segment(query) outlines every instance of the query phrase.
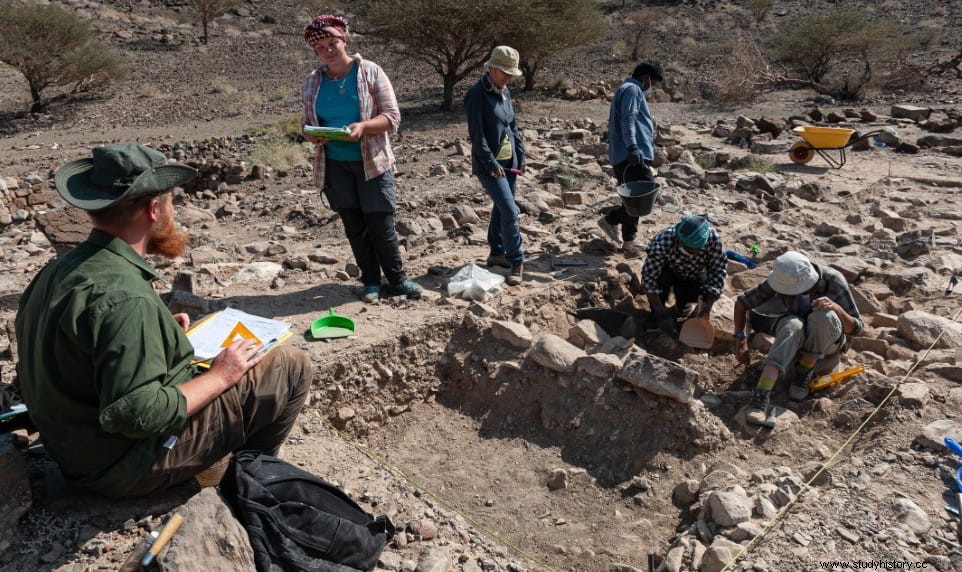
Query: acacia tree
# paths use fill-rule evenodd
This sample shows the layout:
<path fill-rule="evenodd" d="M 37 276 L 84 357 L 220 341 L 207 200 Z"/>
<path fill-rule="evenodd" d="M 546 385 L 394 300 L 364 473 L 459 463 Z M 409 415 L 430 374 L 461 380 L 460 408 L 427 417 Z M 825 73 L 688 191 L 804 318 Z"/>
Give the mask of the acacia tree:
<path fill-rule="evenodd" d="M 874 17 L 858 10 L 847 8 L 835 8 L 797 18 L 782 25 L 771 39 L 772 54 L 775 61 L 785 65 L 792 77 L 778 82 L 790 87 L 809 87 L 823 93 L 845 98 L 858 98 L 877 75 L 879 65 L 897 66 L 905 62 L 906 55 L 929 40 L 922 33 L 908 34 L 903 25 L 896 21 Z"/>
<path fill-rule="evenodd" d="M 521 0 L 515 2 L 513 10 L 499 37 L 499 42 L 510 45 L 519 51 L 521 68 L 525 81 L 523 89 L 527 91 L 534 88 L 536 75 L 545 58 L 567 49 L 587 44 L 598 38 L 605 31 L 605 24 L 594 0 Z"/>
<path fill-rule="evenodd" d="M 27 81 L 32 99 L 31 112 L 41 112 L 49 102 L 43 99 L 43 91 L 50 87 L 73 85 L 73 93 L 80 92 L 121 77 L 123 71 L 121 59 L 110 51 L 100 42 L 91 26 L 81 18 L 55 5 L 0 5 L 0 22 L 4 23 L 0 39 L 0 61 L 18 70 Z"/>
<path fill-rule="evenodd" d="M 191 0 L 191 4 L 195 13 L 201 22 L 203 31 L 203 43 L 207 44 L 209 39 L 208 32 L 209 22 L 229 9 L 237 4 L 239 0 Z"/>
<path fill-rule="evenodd" d="M 363 22 L 366 32 L 383 40 L 414 60 L 424 62 L 442 77 L 443 85 L 442 110 L 454 110 L 454 86 L 486 60 L 508 18 L 512 13 L 510 0 L 476 0 L 470 3 L 459 0 L 362 0 L 357 7 L 358 18 Z"/>

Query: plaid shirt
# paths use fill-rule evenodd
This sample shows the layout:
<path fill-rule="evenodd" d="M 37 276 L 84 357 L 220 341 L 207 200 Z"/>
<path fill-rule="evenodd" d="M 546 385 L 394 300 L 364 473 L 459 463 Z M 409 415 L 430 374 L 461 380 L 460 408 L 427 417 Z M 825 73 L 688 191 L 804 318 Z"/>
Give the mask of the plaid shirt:
<path fill-rule="evenodd" d="M 678 250 L 682 247 L 677 239 L 674 227 L 672 226 L 656 234 L 647 247 L 647 256 L 642 269 L 643 291 L 657 295 L 665 294 L 657 283 L 659 278 L 666 268 L 683 280 L 702 283 L 701 293 L 719 296 L 724 287 L 727 273 L 727 260 L 723 252 L 720 238 L 716 230 L 712 228 L 707 242 L 703 248 L 690 255 L 683 254 Z"/>
<path fill-rule="evenodd" d="M 362 59 L 358 53 L 351 57 L 358 64 L 357 84 L 361 121 L 365 121 L 382 114 L 388 118 L 392 127 L 391 133 L 396 133 L 400 124 L 400 112 L 391 82 L 380 66 L 372 62 Z M 396 163 L 387 132 L 379 134 L 361 137 L 361 152 L 366 181 L 374 178 L 392 169 Z M 321 64 L 301 84 L 300 92 L 303 109 L 303 125 L 317 125 L 315 101 L 324 77 L 325 65 Z M 325 178 L 325 154 L 323 145 L 318 145 L 313 164 L 314 184 L 323 189 Z"/>
<path fill-rule="evenodd" d="M 811 293 L 809 302 L 821 297 L 827 297 L 836 303 L 856 321 L 856 329 L 848 336 L 857 336 L 863 332 L 864 326 L 847 282 L 841 273 L 829 267 L 812 263 L 819 276 L 814 289 Z M 767 280 L 741 294 L 737 299 L 749 310 L 757 308 L 769 300 L 779 298 L 783 307 L 789 309 L 791 313 L 800 314 L 799 307 L 801 300 L 801 296 L 792 296 L 780 294 L 774 291 Z"/>

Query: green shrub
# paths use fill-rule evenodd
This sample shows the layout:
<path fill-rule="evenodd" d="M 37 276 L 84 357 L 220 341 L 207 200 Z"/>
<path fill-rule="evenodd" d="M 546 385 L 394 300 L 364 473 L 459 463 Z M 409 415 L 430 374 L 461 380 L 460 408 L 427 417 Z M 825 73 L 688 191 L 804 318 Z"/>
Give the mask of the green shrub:
<path fill-rule="evenodd" d="M 3 24 L 3 31 L 0 35 L 0 61 L 9 65 L 21 73 L 27 81 L 32 99 L 31 112 L 41 112 L 48 103 L 43 97 L 43 91 L 50 87 L 61 87 L 73 85 L 72 91 L 76 93 L 102 86 L 123 76 L 122 60 L 102 44 L 89 24 L 77 16 L 55 5 L 0 5 L 0 20 Z"/>
<path fill-rule="evenodd" d="M 297 142 L 301 140 L 302 136 L 302 127 L 300 115 L 292 115 L 285 119 L 274 123 L 262 125 L 251 129 L 250 134 L 257 137 L 285 138 L 293 142 Z"/>
<path fill-rule="evenodd" d="M 295 166 L 308 164 L 307 156 L 303 147 L 287 138 L 281 137 L 274 137 L 257 145 L 252 151 L 250 157 L 250 163 L 269 166 L 281 170 L 286 170 Z"/>
<path fill-rule="evenodd" d="M 778 170 L 775 164 L 755 154 L 749 154 L 745 159 L 745 167 L 747 170 L 759 173 L 774 173 Z"/>
<path fill-rule="evenodd" d="M 771 47 L 774 60 L 783 64 L 817 90 L 844 98 L 859 98 L 877 74 L 876 69 L 879 65 L 889 66 L 903 62 L 907 54 L 923 45 L 931 39 L 922 34 L 912 34 L 898 21 L 881 18 L 852 8 L 833 8 L 792 19 L 780 26 L 771 39 Z"/>
<path fill-rule="evenodd" d="M 765 19 L 772 9 L 774 5 L 774 0 L 745 0 L 744 4 L 746 8 L 750 12 L 756 23 L 760 23 Z"/>

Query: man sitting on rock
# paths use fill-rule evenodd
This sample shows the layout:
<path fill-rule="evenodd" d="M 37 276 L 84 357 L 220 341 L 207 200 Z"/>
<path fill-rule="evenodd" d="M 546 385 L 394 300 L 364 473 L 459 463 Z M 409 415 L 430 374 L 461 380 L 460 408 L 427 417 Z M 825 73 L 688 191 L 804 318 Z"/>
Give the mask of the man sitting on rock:
<path fill-rule="evenodd" d="M 687 318 L 692 304 L 701 301 L 694 316 L 708 319 L 712 307 L 724 288 L 727 272 L 727 262 L 718 233 L 711 226 L 705 215 L 686 215 L 676 224 L 656 234 L 647 246 L 647 256 L 642 269 L 642 282 L 653 316 L 661 330 L 668 335 L 677 336 L 677 325 L 666 305 L 670 293 L 674 291 L 676 315 Z"/>
<path fill-rule="evenodd" d="M 144 257 L 151 253 L 174 259 L 186 249 L 189 237 L 175 226 L 171 189 L 195 177 L 193 168 L 168 163 L 161 153 L 144 145 L 127 144 L 96 147 L 92 157 L 68 163 L 55 174 L 55 187 L 67 202 L 88 212 L 94 228 L 85 242 L 48 263 L 37 275 L 22 296 L 15 324 L 18 344 L 18 378 L 23 398 L 48 450 L 70 481 L 111 498 L 148 495 L 196 476 L 237 448 L 277 453 L 304 404 L 312 377 L 312 365 L 302 351 L 284 345 L 262 356 L 257 345 L 241 339 L 225 348 L 204 372 L 192 363 L 194 351 L 185 333 L 189 320 L 186 314 L 172 315 L 151 285 L 160 275 Z"/>
<path fill-rule="evenodd" d="M 734 310 L 735 356 L 737 363 L 748 364 L 750 356 L 745 329 L 750 310 L 752 329 L 776 336 L 774 342 L 763 362 L 764 366 L 749 406 L 747 422 L 757 425 L 763 424 L 769 407 L 771 390 L 797 356 L 789 398 L 798 402 L 809 395 L 809 384 L 818 361 L 824 357 L 843 352 L 847 349 L 849 336 L 858 335 L 864 327 L 847 282 L 842 274 L 829 267 L 813 263 L 803 253 L 788 251 L 777 258 L 767 280 L 737 297 Z"/>

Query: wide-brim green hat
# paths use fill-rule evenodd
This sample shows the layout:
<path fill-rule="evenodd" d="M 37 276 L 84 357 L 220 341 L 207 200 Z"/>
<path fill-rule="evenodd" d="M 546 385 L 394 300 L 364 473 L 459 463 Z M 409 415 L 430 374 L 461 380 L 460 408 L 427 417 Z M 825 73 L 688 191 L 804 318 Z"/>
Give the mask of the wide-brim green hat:
<path fill-rule="evenodd" d="M 162 153 L 144 145 L 132 144 L 119 144 L 97 147 L 93 149 L 91 158 L 73 161 L 62 166 L 55 175 L 55 185 L 60 195 L 70 204 L 86 211 L 98 211 L 119 202 L 162 193 L 172 188 L 183 184 L 194 178 L 196 170 L 185 165 L 167 164 L 167 159 Z"/>

